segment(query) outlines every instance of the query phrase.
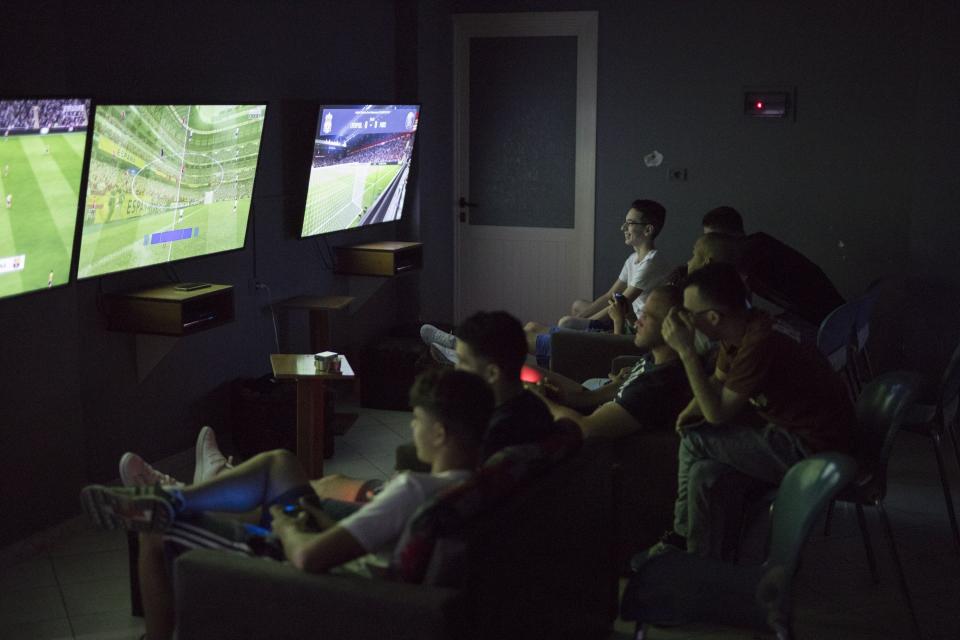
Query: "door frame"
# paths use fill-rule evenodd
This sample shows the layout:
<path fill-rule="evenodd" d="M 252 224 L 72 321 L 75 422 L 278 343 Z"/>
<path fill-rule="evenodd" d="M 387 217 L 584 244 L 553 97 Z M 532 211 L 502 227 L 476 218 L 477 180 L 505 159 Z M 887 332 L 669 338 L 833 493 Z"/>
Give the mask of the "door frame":
<path fill-rule="evenodd" d="M 465 195 L 469 200 L 469 50 L 470 38 L 475 37 L 577 36 L 577 68 L 574 200 L 575 226 L 580 269 L 577 275 L 576 289 L 582 298 L 593 299 L 593 288 L 596 185 L 596 148 L 598 11 L 571 11 L 566 12 L 474 13 L 455 14 L 453 39 L 454 53 L 453 68 L 454 150 L 453 193 L 456 200 Z M 455 200 L 452 205 L 454 231 L 454 321 L 458 324 L 462 319 L 461 260 L 464 226 L 459 220 L 460 208 Z"/>

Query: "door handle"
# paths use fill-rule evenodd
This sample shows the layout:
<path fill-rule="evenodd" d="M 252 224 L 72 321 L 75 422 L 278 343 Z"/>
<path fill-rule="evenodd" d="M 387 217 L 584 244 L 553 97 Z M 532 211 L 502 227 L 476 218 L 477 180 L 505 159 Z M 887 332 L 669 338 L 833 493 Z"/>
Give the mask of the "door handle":
<path fill-rule="evenodd" d="M 472 207 L 474 208 L 478 207 L 478 204 L 469 202 L 466 200 L 464 196 L 460 196 L 458 203 L 459 207 L 462 208 Z"/>

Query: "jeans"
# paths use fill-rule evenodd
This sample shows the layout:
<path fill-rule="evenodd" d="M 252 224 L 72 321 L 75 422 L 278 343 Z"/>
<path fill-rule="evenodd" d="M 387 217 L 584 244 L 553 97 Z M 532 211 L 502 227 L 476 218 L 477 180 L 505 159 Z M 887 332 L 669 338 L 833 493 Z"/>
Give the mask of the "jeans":
<path fill-rule="evenodd" d="M 675 503 L 674 530 L 687 539 L 688 551 L 705 554 L 713 546 L 710 540 L 710 513 L 716 506 L 709 503 L 716 474 L 700 473 L 716 465 L 704 465 L 707 460 L 725 465 L 745 475 L 777 486 L 789 468 L 809 455 L 809 451 L 797 436 L 772 424 L 763 426 L 719 425 L 705 423 L 689 427 L 681 440 L 678 455 L 678 495 Z"/>

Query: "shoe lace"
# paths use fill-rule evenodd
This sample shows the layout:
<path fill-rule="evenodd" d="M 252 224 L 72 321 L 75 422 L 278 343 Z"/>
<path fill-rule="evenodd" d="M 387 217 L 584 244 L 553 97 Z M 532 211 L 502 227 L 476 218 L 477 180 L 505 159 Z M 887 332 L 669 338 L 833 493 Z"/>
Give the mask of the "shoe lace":
<path fill-rule="evenodd" d="M 161 472 L 151 466 L 147 465 L 138 475 L 136 479 L 139 486 L 151 486 L 155 484 L 166 484 L 169 485 L 178 483 L 172 476 Z"/>

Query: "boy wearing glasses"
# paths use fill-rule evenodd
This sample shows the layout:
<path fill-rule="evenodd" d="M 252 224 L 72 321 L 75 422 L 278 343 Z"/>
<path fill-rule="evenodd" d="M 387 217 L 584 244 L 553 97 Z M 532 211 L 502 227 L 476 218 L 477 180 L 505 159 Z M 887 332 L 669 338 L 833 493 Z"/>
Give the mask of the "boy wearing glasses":
<path fill-rule="evenodd" d="M 625 244 L 633 249 L 633 253 L 627 258 L 619 275 L 608 291 L 592 301 L 578 300 L 573 302 L 570 315 L 562 317 L 556 326 L 551 327 L 529 321 L 525 326 L 529 352 L 537 356 L 538 362 L 544 366 L 548 363 L 551 351 L 551 335 L 560 329 L 609 332 L 615 330 L 622 333 L 632 319 L 640 314 L 651 290 L 664 281 L 673 266 L 655 246 L 655 240 L 665 224 L 665 209 L 660 203 L 650 200 L 635 200 L 631 205 L 621 226 Z"/>
<path fill-rule="evenodd" d="M 548 366 L 551 350 L 551 335 L 560 329 L 603 332 L 628 333 L 636 316 L 640 313 L 651 290 L 665 281 L 672 268 L 666 257 L 655 248 L 655 240 L 665 224 L 665 208 L 657 201 L 640 199 L 632 203 L 620 228 L 624 235 L 624 243 L 634 250 L 627 259 L 619 275 L 608 291 L 592 301 L 577 300 L 572 303 L 571 315 L 560 318 L 557 326 L 549 326 L 529 321 L 524 327 L 529 353 L 535 355 L 542 366 Z M 452 364 L 456 362 L 455 348 L 456 337 L 431 325 L 423 325 L 420 331 L 423 341 L 441 354 L 445 360 Z"/>

